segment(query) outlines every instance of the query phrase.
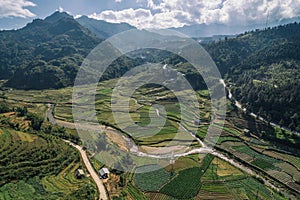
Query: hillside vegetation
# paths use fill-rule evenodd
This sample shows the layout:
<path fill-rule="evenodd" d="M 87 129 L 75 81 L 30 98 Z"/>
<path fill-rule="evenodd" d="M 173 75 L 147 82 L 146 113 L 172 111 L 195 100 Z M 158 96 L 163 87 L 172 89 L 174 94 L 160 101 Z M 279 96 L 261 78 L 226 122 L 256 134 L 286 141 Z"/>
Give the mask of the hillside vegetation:
<path fill-rule="evenodd" d="M 270 28 L 266 30 L 260 30 L 247 32 L 232 39 L 226 39 L 222 41 L 207 45 L 205 47 L 211 55 L 228 82 L 232 84 L 233 95 L 250 111 L 256 113 L 269 121 L 288 127 L 293 130 L 300 131 L 300 97 L 300 88 L 299 77 L 300 67 L 299 63 L 300 59 L 300 24 L 294 23 L 286 25 Z"/>
<path fill-rule="evenodd" d="M 75 78 L 77 70 L 83 59 L 101 40 L 96 37 L 74 20 L 73 17 L 65 13 L 57 12 L 43 20 L 37 19 L 23 28 L 18 30 L 4 31 L 0 31 L 0 79 L 9 79 L 6 86 L 23 89 L 30 89 L 59 88 L 69 86 Z"/>
<path fill-rule="evenodd" d="M 210 54 L 219 68 L 222 74 L 232 88 L 233 95 L 251 112 L 255 113 L 267 120 L 289 128 L 294 131 L 300 131 L 300 97 L 299 73 L 300 45 L 300 24 L 295 23 L 262 30 L 250 31 L 230 39 L 226 38 L 222 41 L 205 44 L 205 48 Z M 110 35 L 116 33 L 110 31 L 114 25 L 108 24 L 101 28 L 100 23 L 84 18 L 78 19 L 81 25 L 68 14 L 57 12 L 43 20 L 37 19 L 20 30 L 0 32 L 1 43 L 0 68 L 0 79 L 9 79 L 5 86 L 21 89 L 37 89 L 62 88 L 68 86 L 72 86 L 78 69 L 85 56 L 102 41 L 94 35 L 100 30 L 106 30 Z M 104 74 L 101 80 L 113 79 L 121 76 L 133 67 L 149 62 L 168 64 L 174 67 L 185 75 L 194 89 L 206 89 L 203 79 L 184 59 L 166 52 L 155 50 L 148 49 L 124 56 L 114 61 Z M 131 27 L 125 26 L 114 31 L 120 31 Z M 85 25 L 90 31 L 82 26 Z"/>

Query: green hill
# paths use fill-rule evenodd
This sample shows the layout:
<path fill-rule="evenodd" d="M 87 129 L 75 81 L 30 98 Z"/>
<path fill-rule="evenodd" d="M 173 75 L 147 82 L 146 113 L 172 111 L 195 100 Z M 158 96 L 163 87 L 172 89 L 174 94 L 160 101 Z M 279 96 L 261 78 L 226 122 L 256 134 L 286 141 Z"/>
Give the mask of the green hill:
<path fill-rule="evenodd" d="M 22 29 L 9 31 L 1 31 L 0 34 L 0 79 L 9 79 L 6 86 L 23 89 L 34 89 L 57 88 L 63 87 L 71 85 L 76 75 L 77 70 L 84 58 L 101 40 L 92 34 L 73 19 L 73 17 L 65 13 L 57 12 L 43 20 L 37 19 Z"/>
<path fill-rule="evenodd" d="M 244 33 L 232 39 L 227 39 L 204 46 L 214 59 L 220 70 L 227 79 L 227 81 L 233 84 L 233 95 L 250 111 L 258 114 L 268 120 L 287 127 L 293 130 L 300 131 L 300 85 L 299 81 L 300 73 L 300 24 L 295 23 L 262 30 L 258 30 Z"/>
<path fill-rule="evenodd" d="M 225 78 L 233 85 L 232 90 L 234 96 L 246 106 L 249 111 L 257 113 L 269 121 L 275 122 L 300 132 L 300 97 L 299 73 L 300 47 L 300 24 L 294 23 L 263 30 L 258 30 L 247 32 L 236 37 L 204 45 L 205 49 L 209 52 Z M 0 31 L 0 79 L 8 79 L 6 86 L 21 89 L 37 89 L 60 88 L 72 85 L 79 67 L 86 55 L 102 41 L 90 32 L 100 36 L 99 30 L 105 31 L 104 38 L 121 31 L 133 28 L 125 24 L 111 24 L 83 17 L 76 20 L 66 13 L 57 12 L 43 20 L 37 19 L 20 30 Z M 148 62 L 160 62 L 172 65 L 185 75 L 195 89 L 204 88 L 203 80 L 182 58 L 155 50 L 150 49 L 127 56 L 123 56 L 113 63 L 103 76 L 102 80 L 119 77 L 133 67 Z M 90 31 L 82 26 L 86 26 Z"/>

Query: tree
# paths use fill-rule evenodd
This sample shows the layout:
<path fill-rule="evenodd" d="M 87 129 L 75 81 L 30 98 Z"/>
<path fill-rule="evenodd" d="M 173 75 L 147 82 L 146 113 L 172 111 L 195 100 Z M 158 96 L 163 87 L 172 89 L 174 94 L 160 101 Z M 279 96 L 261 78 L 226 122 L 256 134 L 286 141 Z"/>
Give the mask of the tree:
<path fill-rule="evenodd" d="M 37 115 L 29 112 L 28 114 L 27 112 L 26 118 L 31 121 L 31 126 L 33 130 L 37 130 L 37 131 L 41 130 L 41 127 L 43 123 L 43 119 Z"/>
<path fill-rule="evenodd" d="M 10 111 L 10 110 L 7 104 L 5 103 L 1 103 L 0 106 L 0 113 L 5 113 Z"/>
<path fill-rule="evenodd" d="M 18 112 L 20 117 L 21 117 L 25 116 L 28 112 L 28 111 L 27 107 L 23 107 L 22 109 L 22 107 L 18 107 L 16 110 L 16 112 Z"/>

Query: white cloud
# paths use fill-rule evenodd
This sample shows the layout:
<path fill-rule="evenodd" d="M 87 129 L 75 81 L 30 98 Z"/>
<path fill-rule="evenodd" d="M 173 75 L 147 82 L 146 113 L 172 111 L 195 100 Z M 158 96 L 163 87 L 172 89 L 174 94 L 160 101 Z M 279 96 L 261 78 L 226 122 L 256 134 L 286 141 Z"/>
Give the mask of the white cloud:
<path fill-rule="evenodd" d="M 61 6 L 55 11 L 64 12 L 63 6 L 62 8 Z"/>
<path fill-rule="evenodd" d="M 0 0 L 0 18 L 3 17 L 20 17 L 24 18 L 31 17 L 35 17 L 36 15 L 27 9 L 25 8 L 28 7 L 33 7 L 37 5 L 33 3 L 33 2 L 25 0 Z"/>
<path fill-rule="evenodd" d="M 57 8 L 56 11 L 61 12 L 65 12 L 70 15 L 72 15 L 72 13 L 68 11 L 66 11 L 63 7 L 59 6 L 58 10 Z M 77 18 L 81 17 L 81 14 L 80 16 L 78 15 L 76 15 L 75 18 L 77 17 Z M 79 17 L 78 17 L 78 16 L 79 16 Z"/>
<path fill-rule="evenodd" d="M 120 3 L 124 0 L 115 0 L 115 2 Z"/>
<path fill-rule="evenodd" d="M 138 27 L 139 28 L 158 28 L 177 27 L 189 24 L 202 24 L 200 23 L 211 24 L 217 23 L 219 24 L 242 25 L 246 25 L 256 23 L 265 23 L 269 14 L 270 21 L 277 21 L 281 19 L 300 16 L 300 0 L 216 0 L 214 1 L 202 0 L 136 0 L 137 4 L 142 2 L 146 3 L 147 7 L 136 9 L 132 9 L 132 8 L 119 11 L 104 11 L 99 14 L 94 14 L 89 17 L 91 17 L 112 22 L 126 22 Z"/>
<path fill-rule="evenodd" d="M 76 19 L 77 19 L 83 16 L 79 14 L 78 14 L 73 17 Z"/>
<path fill-rule="evenodd" d="M 179 27 L 184 25 L 184 23 L 180 22 L 176 19 L 176 13 L 171 12 L 159 13 L 153 15 L 150 10 L 139 8 L 141 9 L 135 9 L 129 8 L 131 9 L 120 10 L 122 11 L 116 11 L 110 10 L 104 11 L 99 14 L 95 13 L 89 16 L 91 18 L 108 21 L 109 22 L 116 23 L 125 22 L 139 28 L 162 28 L 175 27 Z"/>

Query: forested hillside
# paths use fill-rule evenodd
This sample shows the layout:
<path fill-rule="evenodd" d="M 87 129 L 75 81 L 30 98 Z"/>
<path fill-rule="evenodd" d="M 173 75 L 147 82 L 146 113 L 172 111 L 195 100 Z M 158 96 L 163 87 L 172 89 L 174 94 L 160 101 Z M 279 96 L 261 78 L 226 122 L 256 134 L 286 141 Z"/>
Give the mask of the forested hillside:
<path fill-rule="evenodd" d="M 263 30 L 250 31 L 230 39 L 226 38 L 222 41 L 204 44 L 205 49 L 209 52 L 223 75 L 232 86 L 233 95 L 249 110 L 256 113 L 268 120 L 275 122 L 300 132 L 300 115 L 299 111 L 300 99 L 299 67 L 300 57 L 300 24 L 293 23 Z M 5 86 L 21 89 L 35 89 L 62 88 L 68 86 L 72 86 L 78 69 L 84 59 L 92 49 L 98 45 L 102 40 L 93 34 L 97 34 L 95 30 L 105 32 L 107 37 L 120 31 L 134 28 L 123 24 L 113 27 L 109 26 L 100 27 L 101 22 L 88 20 L 84 18 L 78 19 L 83 25 L 89 22 L 90 31 L 82 26 L 71 16 L 66 13 L 57 12 L 43 20 L 37 19 L 22 29 L 0 32 L 0 79 L 7 79 Z M 103 76 L 101 80 L 105 80 L 121 76 L 131 68 L 147 62 L 160 62 L 174 66 L 185 75 L 195 89 L 200 89 L 205 87 L 203 80 L 182 58 L 155 50 L 144 50 L 128 56 L 124 56 L 115 61 Z"/>
<path fill-rule="evenodd" d="M 101 40 L 84 28 L 69 15 L 65 13 L 57 12 L 43 20 L 37 19 L 23 28 L 18 30 L 4 31 L 0 31 L 0 79 L 9 79 L 6 85 L 16 88 L 29 89 L 59 88 L 69 86 L 76 75 L 77 69 L 80 66 L 83 59 Z"/>
<path fill-rule="evenodd" d="M 300 85 L 299 81 L 300 73 L 300 24 L 295 23 L 286 25 L 267 29 L 268 30 L 258 30 L 244 33 L 233 39 L 228 39 L 215 43 L 204 46 L 214 59 L 220 70 L 224 74 L 228 81 L 233 84 L 233 94 L 249 111 L 254 112 L 268 120 L 279 124 L 288 127 L 293 130 L 300 131 Z"/>

